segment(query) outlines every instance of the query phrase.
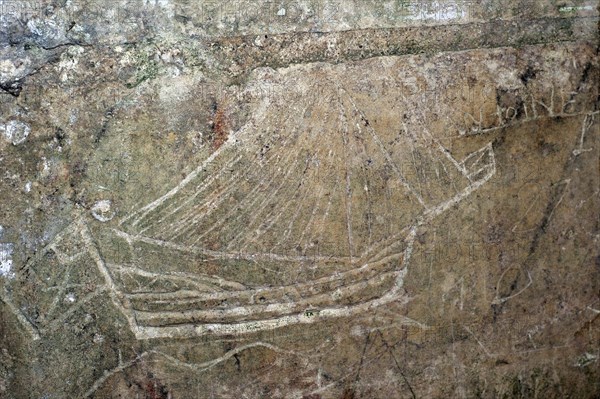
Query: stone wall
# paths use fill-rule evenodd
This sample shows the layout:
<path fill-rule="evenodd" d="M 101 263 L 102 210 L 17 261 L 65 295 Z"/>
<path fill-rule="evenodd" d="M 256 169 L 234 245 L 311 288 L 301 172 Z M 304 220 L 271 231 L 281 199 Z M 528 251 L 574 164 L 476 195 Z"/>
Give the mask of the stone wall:
<path fill-rule="evenodd" d="M 597 397 L 599 388 L 600 225 L 598 1 L 422 1 L 284 0 L 280 1 L 134 0 L 103 2 L 92 0 L 1 0 L 0 4 L 0 398 L 472 398 Z"/>

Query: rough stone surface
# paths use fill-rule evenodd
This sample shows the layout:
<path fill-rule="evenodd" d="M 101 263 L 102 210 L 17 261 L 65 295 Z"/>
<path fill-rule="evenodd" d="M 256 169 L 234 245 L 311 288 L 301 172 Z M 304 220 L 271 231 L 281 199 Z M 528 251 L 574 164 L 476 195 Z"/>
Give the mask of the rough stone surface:
<path fill-rule="evenodd" d="M 598 1 L 442 1 L 300 0 L 293 1 L 81 0 L 2 1 L 0 10 L 0 398 L 514 398 L 592 398 L 600 396 L 600 84 Z"/>

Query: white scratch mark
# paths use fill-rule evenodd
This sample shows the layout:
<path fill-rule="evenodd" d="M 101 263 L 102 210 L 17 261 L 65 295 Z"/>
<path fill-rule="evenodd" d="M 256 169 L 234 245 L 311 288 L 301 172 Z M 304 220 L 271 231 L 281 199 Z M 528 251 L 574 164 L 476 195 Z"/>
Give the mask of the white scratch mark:
<path fill-rule="evenodd" d="M 528 280 L 529 280 L 527 285 L 522 289 L 516 293 L 507 297 L 503 297 L 501 298 L 497 297 L 492 301 L 492 305 L 498 305 L 504 303 L 513 298 L 521 294 L 529 288 L 533 282 L 533 280 L 529 271 L 527 271 Z M 511 269 L 510 267 L 503 272 L 498 281 L 496 288 L 499 289 L 500 283 L 502 279 L 508 270 L 512 270 Z"/>
<path fill-rule="evenodd" d="M 582 123 L 581 135 L 580 138 L 579 148 L 573 150 L 573 155 L 578 156 L 586 152 L 590 152 L 594 150 L 592 148 L 583 149 L 585 138 L 589 128 L 593 125 L 594 121 L 594 117 L 595 113 L 591 113 L 586 115 Z"/>

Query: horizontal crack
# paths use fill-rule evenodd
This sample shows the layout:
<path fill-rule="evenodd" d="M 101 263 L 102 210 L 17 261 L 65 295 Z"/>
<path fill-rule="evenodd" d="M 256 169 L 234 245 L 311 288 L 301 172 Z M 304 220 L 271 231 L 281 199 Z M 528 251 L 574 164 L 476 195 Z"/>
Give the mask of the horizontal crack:
<path fill-rule="evenodd" d="M 596 25 L 599 17 L 578 17 L 576 18 L 542 18 L 530 20 L 499 20 L 461 24 L 395 28 L 380 28 L 323 33 L 319 32 L 303 32 L 268 35 L 261 39 L 261 45 L 254 44 L 259 35 L 250 35 L 219 38 L 202 43 L 213 50 L 217 58 L 224 65 L 233 65 L 230 69 L 233 75 L 243 75 L 258 67 L 284 67 L 300 63 L 323 62 L 337 63 L 361 60 L 381 56 L 390 56 L 447 51 L 459 51 L 480 48 L 519 47 L 523 45 L 585 40 L 594 40 L 597 36 Z"/>

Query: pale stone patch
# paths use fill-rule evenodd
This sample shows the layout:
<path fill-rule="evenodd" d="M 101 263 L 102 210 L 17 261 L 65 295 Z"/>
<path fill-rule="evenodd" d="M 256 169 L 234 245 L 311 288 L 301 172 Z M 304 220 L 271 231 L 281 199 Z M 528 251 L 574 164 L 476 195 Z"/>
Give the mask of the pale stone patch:
<path fill-rule="evenodd" d="M 15 146 L 19 145 L 25 142 L 31 131 L 30 126 L 25 123 L 21 121 L 16 120 L 12 120 L 4 124 L 0 124 L 0 131 L 6 140 L 10 141 Z"/>
<path fill-rule="evenodd" d="M 13 264 L 12 256 L 14 249 L 14 245 L 11 243 L 0 243 L 0 276 L 11 279 L 16 276 L 12 270 Z"/>
<path fill-rule="evenodd" d="M 91 210 L 93 217 L 97 220 L 101 222 L 107 222 L 113 219 L 116 213 L 112 209 L 112 201 L 108 200 L 100 200 L 94 205 Z"/>

